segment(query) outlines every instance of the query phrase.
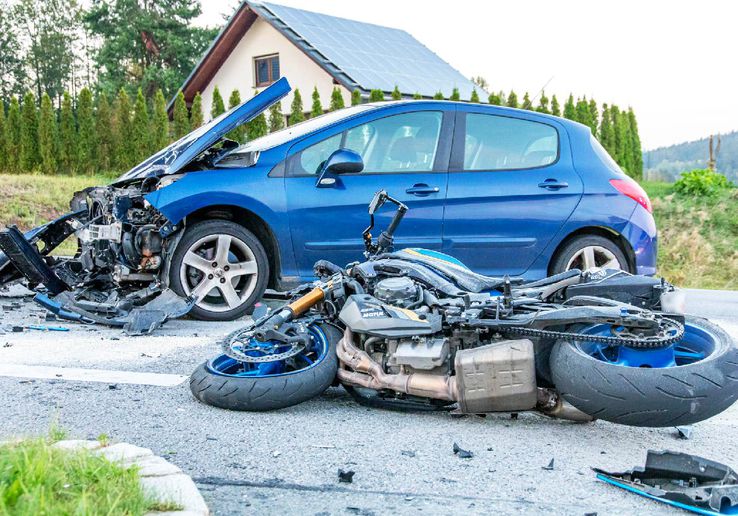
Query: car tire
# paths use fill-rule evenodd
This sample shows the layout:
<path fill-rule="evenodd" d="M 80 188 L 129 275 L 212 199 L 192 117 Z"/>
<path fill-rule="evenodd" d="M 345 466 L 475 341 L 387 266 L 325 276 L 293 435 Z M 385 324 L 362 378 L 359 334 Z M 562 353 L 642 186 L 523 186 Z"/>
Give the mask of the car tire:
<path fill-rule="evenodd" d="M 343 334 L 341 330 L 329 324 L 317 324 L 327 338 L 328 348 L 323 359 L 306 369 L 281 375 L 257 377 L 229 376 L 219 373 L 213 364 L 219 357 L 201 364 L 190 376 L 190 388 L 192 393 L 200 402 L 223 409 L 239 411 L 267 411 L 290 407 L 309 400 L 321 394 L 333 383 L 338 367 L 338 360 L 335 347 Z"/>
<path fill-rule="evenodd" d="M 596 418 L 628 426 L 659 427 L 689 425 L 709 418 L 724 411 L 738 399 L 738 348 L 724 330 L 703 318 L 686 316 L 686 325 L 709 336 L 714 347 L 710 355 L 700 361 L 674 367 L 630 367 L 601 361 L 585 352 L 580 342 L 559 341 L 551 351 L 550 365 L 554 385 L 564 399 L 580 410 Z"/>
<path fill-rule="evenodd" d="M 172 256 L 169 268 L 169 285 L 180 296 L 200 295 L 206 290 L 205 297 L 198 301 L 189 313 L 191 317 L 201 320 L 218 321 L 234 320 L 245 315 L 262 296 L 267 286 L 269 275 L 269 262 L 263 245 L 255 235 L 239 224 L 225 220 L 207 220 L 193 225 L 186 229 Z M 204 281 L 212 283 L 212 288 L 208 291 Z"/>
<path fill-rule="evenodd" d="M 626 257 L 621 248 L 614 241 L 599 235 L 581 235 L 572 239 L 559 250 L 551 261 L 550 270 L 551 275 L 560 273 L 575 268 L 585 270 L 593 267 L 614 268 L 633 273 Z M 617 262 L 616 266 L 613 262 Z"/>

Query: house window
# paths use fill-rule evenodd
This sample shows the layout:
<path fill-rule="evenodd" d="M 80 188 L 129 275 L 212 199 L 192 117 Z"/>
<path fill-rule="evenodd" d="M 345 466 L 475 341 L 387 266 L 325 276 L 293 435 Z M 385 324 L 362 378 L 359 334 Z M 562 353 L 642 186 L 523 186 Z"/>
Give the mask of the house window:
<path fill-rule="evenodd" d="M 255 67 L 256 87 L 267 86 L 280 78 L 280 72 L 279 55 L 273 55 L 254 59 Z"/>

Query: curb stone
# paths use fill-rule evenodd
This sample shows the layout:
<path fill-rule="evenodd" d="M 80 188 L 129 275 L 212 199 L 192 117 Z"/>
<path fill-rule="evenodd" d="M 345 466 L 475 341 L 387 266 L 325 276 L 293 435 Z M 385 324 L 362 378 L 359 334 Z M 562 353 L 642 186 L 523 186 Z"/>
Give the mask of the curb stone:
<path fill-rule="evenodd" d="M 53 446 L 61 449 L 72 450 L 87 449 L 105 457 L 112 462 L 116 462 L 125 467 L 138 466 L 143 489 L 159 501 L 176 503 L 181 506 L 182 510 L 161 512 L 150 512 L 145 516 L 209 516 L 210 512 L 203 498 L 192 479 L 178 467 L 170 463 L 161 457 L 155 456 L 151 450 L 125 443 L 119 443 L 104 447 L 98 441 L 78 440 L 67 440 L 57 442 Z"/>

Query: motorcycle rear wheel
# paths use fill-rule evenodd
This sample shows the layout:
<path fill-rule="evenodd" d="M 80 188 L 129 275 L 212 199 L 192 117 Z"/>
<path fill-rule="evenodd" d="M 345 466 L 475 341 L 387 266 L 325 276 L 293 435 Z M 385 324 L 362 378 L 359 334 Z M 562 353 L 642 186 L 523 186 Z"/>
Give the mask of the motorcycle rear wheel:
<path fill-rule="evenodd" d="M 552 349 L 550 363 L 552 378 L 557 389 L 566 400 L 577 408 L 598 419 L 631 426 L 658 427 L 689 425 L 709 418 L 727 409 L 738 399 L 738 348 L 725 331 L 703 318 L 687 316 L 684 339 L 672 347 L 647 351 L 621 347 L 604 348 L 583 338 L 577 342 L 559 341 Z M 581 333 L 600 334 L 606 330 L 596 326 L 581 329 Z"/>
<path fill-rule="evenodd" d="M 338 365 L 336 345 L 342 334 L 340 330 L 330 324 L 314 324 L 310 329 L 316 347 L 309 357 L 304 357 L 298 362 L 292 362 L 298 366 L 285 367 L 276 362 L 257 364 L 245 364 L 225 355 L 220 355 L 201 364 L 190 376 L 190 389 L 196 399 L 206 404 L 230 410 L 245 411 L 264 411 L 281 409 L 298 404 L 318 396 L 330 386 L 335 377 Z"/>

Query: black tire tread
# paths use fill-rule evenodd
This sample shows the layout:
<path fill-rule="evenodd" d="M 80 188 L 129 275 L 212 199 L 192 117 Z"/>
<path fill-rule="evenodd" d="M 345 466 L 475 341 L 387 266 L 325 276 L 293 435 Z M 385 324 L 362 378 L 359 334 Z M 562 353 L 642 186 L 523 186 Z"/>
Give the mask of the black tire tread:
<path fill-rule="evenodd" d="M 557 342 L 551 354 L 551 369 L 554 383 L 563 397 L 577 408 L 600 419 L 626 425 L 655 427 L 688 425 L 707 419 L 725 410 L 738 399 L 738 382 L 730 381 L 731 377 L 738 378 L 738 348 L 727 333 L 717 326 L 702 318 L 687 316 L 687 322 L 701 326 L 716 336 L 719 342 L 719 349 L 705 360 L 685 366 L 663 369 L 628 368 L 604 363 L 586 355 L 568 342 Z"/>
<path fill-rule="evenodd" d="M 203 403 L 224 409 L 242 411 L 270 411 L 293 406 L 318 396 L 328 388 L 334 380 L 338 366 L 336 351 L 336 344 L 342 335 L 339 329 L 323 323 L 321 327 L 325 333 L 331 346 L 324 360 L 312 368 L 286 376 L 254 378 L 227 377 L 211 373 L 206 366 L 207 362 L 200 364 L 190 377 L 190 388 L 194 397 Z"/>
<path fill-rule="evenodd" d="M 608 249 L 615 254 L 619 261 L 627 272 L 635 273 L 630 267 L 628 260 L 620 246 L 608 238 L 599 235 L 589 234 L 583 234 L 573 238 L 557 251 L 550 263 L 549 270 L 550 275 L 557 274 L 565 272 L 568 261 L 577 251 L 585 247 L 592 246 L 600 246 Z"/>

